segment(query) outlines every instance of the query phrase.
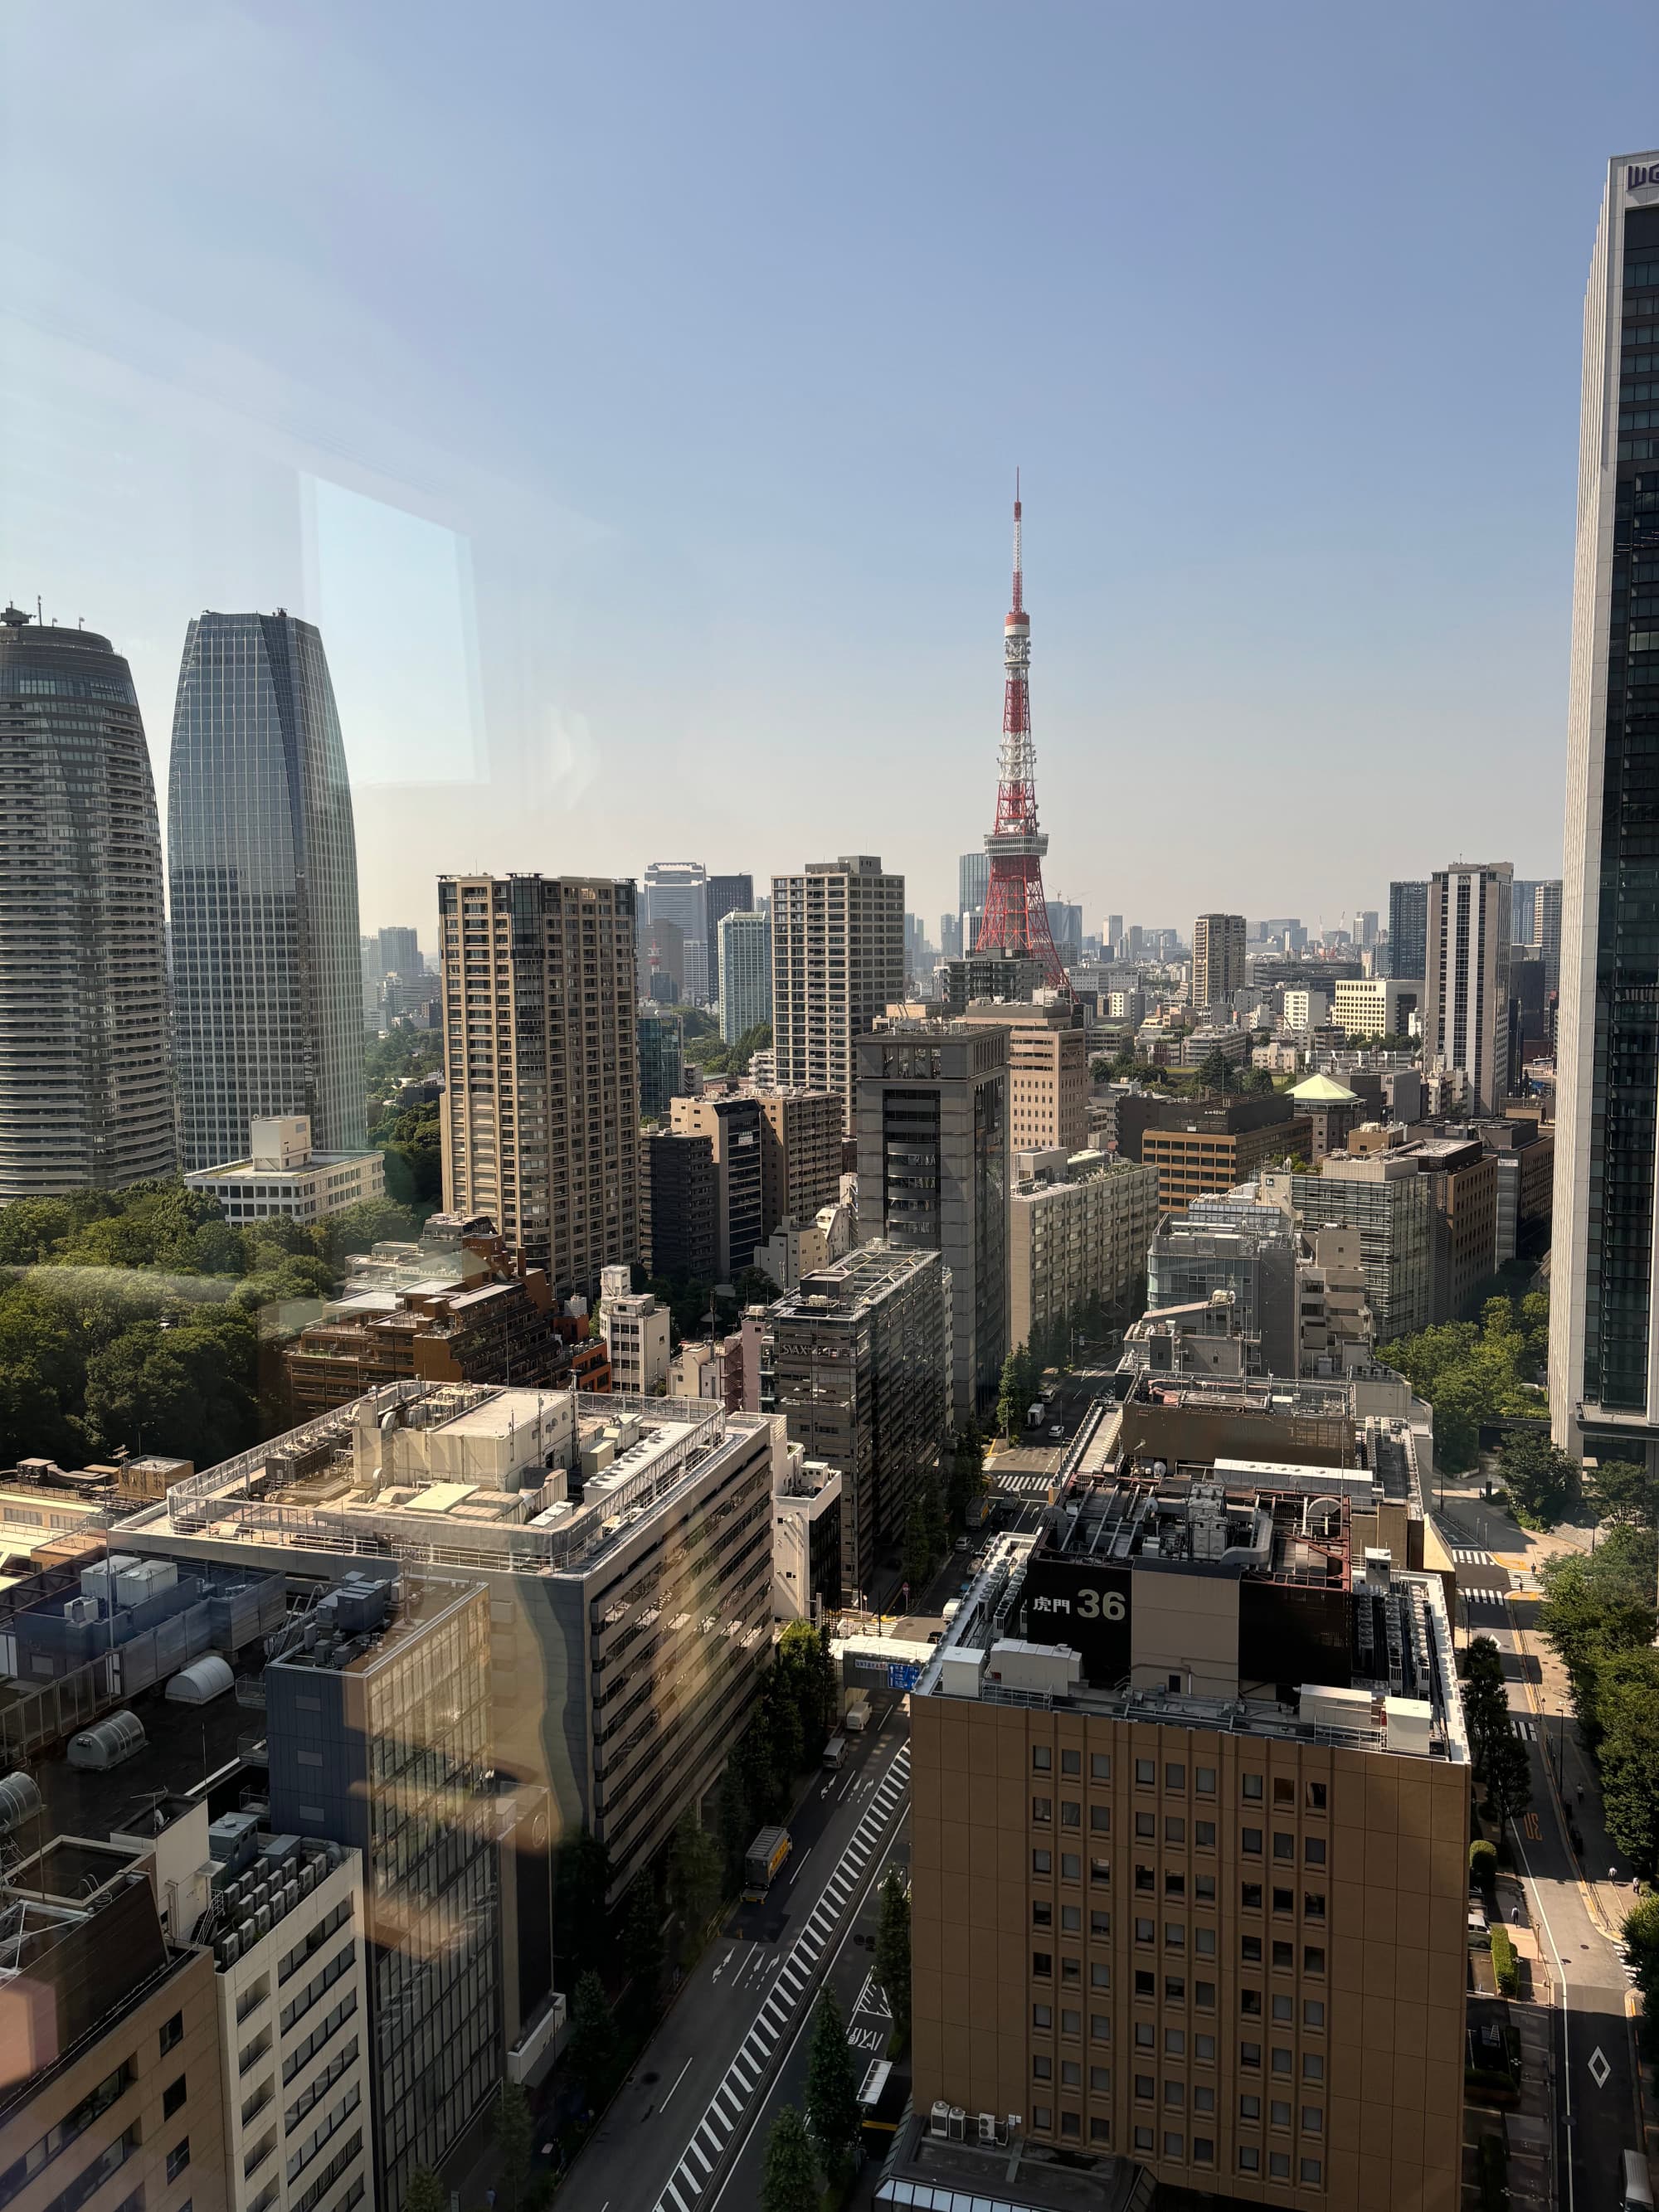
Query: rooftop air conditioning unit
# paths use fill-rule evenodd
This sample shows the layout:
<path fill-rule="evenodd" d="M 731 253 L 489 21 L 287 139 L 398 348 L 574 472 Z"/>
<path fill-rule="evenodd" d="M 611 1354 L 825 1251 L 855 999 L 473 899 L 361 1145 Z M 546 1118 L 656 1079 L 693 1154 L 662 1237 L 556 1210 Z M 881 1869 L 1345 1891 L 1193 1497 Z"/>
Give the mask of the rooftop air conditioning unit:
<path fill-rule="evenodd" d="M 983 2144 L 994 2144 L 997 2136 L 998 2128 L 995 2114 L 982 2112 L 978 2114 L 978 2140 Z"/>
<path fill-rule="evenodd" d="M 951 2140 L 964 2140 L 966 2134 L 966 2117 L 965 2109 L 953 2106 L 951 2109 L 949 2118 L 949 2130 Z"/>
<path fill-rule="evenodd" d="M 949 2136 L 951 2108 L 947 2100 L 940 2099 L 933 2101 L 931 2110 L 929 2132 L 937 2139 Z"/>

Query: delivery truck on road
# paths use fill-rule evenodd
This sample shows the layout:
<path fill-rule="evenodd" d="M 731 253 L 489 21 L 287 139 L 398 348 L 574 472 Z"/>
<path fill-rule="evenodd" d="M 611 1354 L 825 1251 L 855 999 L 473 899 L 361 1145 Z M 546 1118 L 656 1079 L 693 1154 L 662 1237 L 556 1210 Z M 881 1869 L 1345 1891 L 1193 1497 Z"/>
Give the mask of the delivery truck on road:
<path fill-rule="evenodd" d="M 781 1826 L 770 1826 L 760 1831 L 745 1853 L 743 1898 L 745 1903 L 763 1902 L 772 1883 L 790 1854 L 791 1840 L 787 1829 Z"/>

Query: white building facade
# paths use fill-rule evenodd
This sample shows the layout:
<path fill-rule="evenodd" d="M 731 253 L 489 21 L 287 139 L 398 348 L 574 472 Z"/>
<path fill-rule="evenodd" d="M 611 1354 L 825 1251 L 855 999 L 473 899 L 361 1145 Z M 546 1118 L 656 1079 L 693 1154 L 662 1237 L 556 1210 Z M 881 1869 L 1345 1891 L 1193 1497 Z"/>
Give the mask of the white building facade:
<path fill-rule="evenodd" d="M 296 1115 L 256 1119 L 251 1126 L 249 1158 L 186 1174 L 186 1187 L 220 1200 L 227 1219 L 234 1224 L 280 1216 L 309 1224 L 362 1200 L 385 1195 L 384 1155 L 377 1150 L 337 1153 L 312 1152 L 310 1118 Z"/>
<path fill-rule="evenodd" d="M 768 917 L 751 912 L 731 912 L 722 917 L 719 926 L 720 1020 L 722 1042 L 732 1045 L 760 1023 L 770 1023 L 772 1012 L 770 922 Z"/>

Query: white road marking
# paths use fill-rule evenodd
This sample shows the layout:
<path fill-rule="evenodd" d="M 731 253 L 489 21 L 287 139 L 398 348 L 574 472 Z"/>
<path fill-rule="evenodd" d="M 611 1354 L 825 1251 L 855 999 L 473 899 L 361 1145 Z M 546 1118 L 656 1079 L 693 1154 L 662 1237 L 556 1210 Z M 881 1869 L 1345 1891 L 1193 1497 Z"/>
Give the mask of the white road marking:
<path fill-rule="evenodd" d="M 800 1856 L 790 1877 L 787 1886 L 792 1886 L 799 1877 L 807 1860 L 811 1856 L 813 1846 L 810 1845 Z"/>
<path fill-rule="evenodd" d="M 659 2112 L 665 2111 L 667 2106 L 693 2062 L 690 2055 L 659 2107 Z"/>

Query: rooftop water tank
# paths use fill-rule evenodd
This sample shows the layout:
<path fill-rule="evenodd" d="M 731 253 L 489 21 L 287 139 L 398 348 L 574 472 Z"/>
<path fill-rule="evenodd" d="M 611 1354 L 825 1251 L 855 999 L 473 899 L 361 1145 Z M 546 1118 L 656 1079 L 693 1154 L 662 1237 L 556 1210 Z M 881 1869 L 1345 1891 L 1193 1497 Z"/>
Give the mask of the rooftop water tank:
<path fill-rule="evenodd" d="M 0 1780 L 0 1836 L 9 1834 L 39 1811 L 42 1802 L 40 1790 L 33 1778 L 19 1771 Z"/>
<path fill-rule="evenodd" d="M 233 1689 L 234 1677 L 230 1666 L 223 1657 L 210 1652 L 193 1662 L 170 1678 L 164 1692 L 167 1700 L 192 1705 L 202 1705 Z"/>
<path fill-rule="evenodd" d="M 66 1754 L 70 1766 L 100 1771 L 116 1766 L 144 1748 L 147 1740 L 143 1724 L 134 1713 L 122 1710 L 108 1716 L 71 1737 Z"/>

